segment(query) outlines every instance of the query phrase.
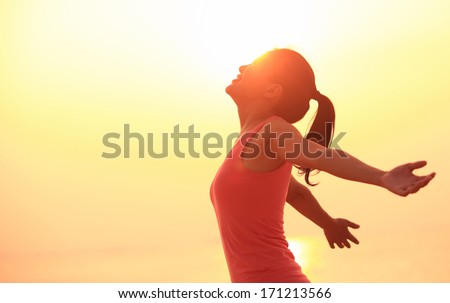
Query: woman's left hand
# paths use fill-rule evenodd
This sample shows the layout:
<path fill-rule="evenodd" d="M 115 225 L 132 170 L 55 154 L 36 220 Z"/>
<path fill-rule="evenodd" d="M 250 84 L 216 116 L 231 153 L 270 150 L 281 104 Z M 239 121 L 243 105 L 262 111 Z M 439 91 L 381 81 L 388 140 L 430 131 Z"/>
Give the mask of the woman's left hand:
<path fill-rule="evenodd" d="M 418 176 L 413 173 L 414 170 L 420 168 L 424 167 L 426 165 L 426 161 L 419 161 L 417 162 L 404 164 L 399 166 L 384 174 L 381 179 L 382 186 L 392 192 L 396 194 L 404 197 L 410 194 L 416 193 L 418 191 L 423 187 L 424 187 L 435 177 L 435 173 L 423 176 Z"/>
<path fill-rule="evenodd" d="M 349 228 L 357 229 L 361 226 L 348 220 L 340 218 L 333 219 L 334 223 L 323 230 L 326 237 L 331 248 L 334 249 L 336 244 L 340 249 L 345 247 L 350 248 L 351 246 L 349 241 L 359 245 L 359 242 L 356 237 L 355 237 L 350 233 Z"/>

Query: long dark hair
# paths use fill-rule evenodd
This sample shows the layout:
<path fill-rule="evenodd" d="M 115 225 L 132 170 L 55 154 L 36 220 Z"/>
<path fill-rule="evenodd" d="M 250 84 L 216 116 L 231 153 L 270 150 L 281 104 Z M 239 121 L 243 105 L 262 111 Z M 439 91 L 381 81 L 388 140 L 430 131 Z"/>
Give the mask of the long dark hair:
<path fill-rule="evenodd" d="M 315 141 L 316 142 L 323 146 L 328 147 L 330 146 L 333 138 L 335 122 L 335 112 L 334 107 L 330 99 L 326 96 L 317 91 L 316 95 L 312 98 L 318 102 L 318 108 L 316 113 L 311 127 L 305 137 L 306 139 Z M 314 184 L 310 182 L 309 177 L 314 168 L 304 168 L 297 165 L 293 165 L 299 169 L 300 174 L 305 174 L 305 180 L 307 184 L 313 186 L 317 185 L 317 183 Z"/>
<path fill-rule="evenodd" d="M 313 70 L 305 58 L 295 51 L 290 49 L 274 49 L 266 54 L 269 58 L 271 69 L 270 76 L 271 80 L 279 84 L 283 87 L 283 96 L 279 106 L 275 110 L 276 114 L 290 123 L 294 123 L 303 118 L 309 109 L 309 103 L 312 98 L 318 102 L 318 108 L 311 127 L 305 137 L 306 139 L 315 141 L 325 147 L 329 147 L 332 141 L 335 123 L 335 112 L 334 107 L 330 99 L 317 90 Z M 306 183 L 312 186 L 317 185 L 310 182 L 310 175 L 314 168 L 307 168 L 294 165 L 298 169 L 300 174 L 304 174 Z"/>

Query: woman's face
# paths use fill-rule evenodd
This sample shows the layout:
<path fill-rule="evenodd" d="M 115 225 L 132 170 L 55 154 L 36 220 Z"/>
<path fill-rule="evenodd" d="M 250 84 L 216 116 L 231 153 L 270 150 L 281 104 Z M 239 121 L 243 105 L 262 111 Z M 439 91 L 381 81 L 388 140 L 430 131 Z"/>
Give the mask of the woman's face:
<path fill-rule="evenodd" d="M 274 83 L 269 79 L 271 68 L 266 53 L 248 65 L 244 65 L 239 68 L 239 73 L 237 76 L 226 89 L 226 92 L 237 102 L 241 100 L 259 100 L 264 99 L 264 94 L 268 87 Z"/>

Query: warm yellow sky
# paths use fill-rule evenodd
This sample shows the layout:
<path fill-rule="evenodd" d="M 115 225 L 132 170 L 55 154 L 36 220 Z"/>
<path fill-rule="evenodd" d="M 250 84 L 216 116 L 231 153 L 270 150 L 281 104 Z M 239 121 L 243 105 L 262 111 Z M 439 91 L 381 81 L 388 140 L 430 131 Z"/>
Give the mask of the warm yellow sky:
<path fill-rule="evenodd" d="M 238 67 L 273 47 L 291 47 L 303 54 L 315 70 L 318 89 L 334 102 L 337 115 L 337 132 L 347 132 L 339 146 L 370 164 L 386 170 L 404 162 L 426 159 L 430 163 L 422 172 L 437 171 L 437 178 L 417 195 L 406 198 L 397 197 L 381 189 L 341 180 L 322 173 L 315 178 L 322 183 L 312 190 L 332 216 L 346 217 L 362 225 L 356 233 L 362 244 L 350 250 L 329 250 L 323 232 L 286 206 L 286 233 L 307 275 L 315 282 L 450 282 L 450 226 L 448 201 L 450 172 L 447 149 L 450 108 L 449 74 L 450 66 L 450 2 L 446 1 L 252 1 L 99 1 L 52 0 L 48 1 L 4 1 L 0 2 L 0 235 L 0 281 L 38 281 L 225 282 L 229 281 L 214 213 L 209 198 L 209 185 L 223 158 L 176 158 L 172 152 L 164 159 L 138 158 L 136 152 L 129 158 L 104 159 L 101 154 L 111 151 L 102 145 L 102 137 L 109 132 L 124 133 L 124 123 L 141 134 L 154 133 L 159 143 L 163 132 L 170 133 L 177 124 L 183 132 L 192 124 L 199 133 L 217 132 L 224 136 L 239 131 L 235 105 L 223 90 L 238 72 Z M 307 119 L 296 126 L 304 133 Z M 203 144 L 199 140 L 194 147 L 200 152 Z"/>

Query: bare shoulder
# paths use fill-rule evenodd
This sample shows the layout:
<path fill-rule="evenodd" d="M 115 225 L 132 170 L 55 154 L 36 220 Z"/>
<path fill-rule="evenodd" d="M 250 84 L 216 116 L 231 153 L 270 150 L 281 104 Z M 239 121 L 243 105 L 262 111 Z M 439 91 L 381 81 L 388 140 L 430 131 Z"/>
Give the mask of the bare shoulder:
<path fill-rule="evenodd" d="M 283 133 L 294 133 L 300 135 L 300 133 L 295 126 L 288 122 L 282 118 L 277 116 L 274 116 L 269 120 L 268 125 L 270 125 L 270 128 L 274 133 L 279 135 Z"/>
<path fill-rule="evenodd" d="M 272 142 L 271 145 L 281 142 L 281 141 L 287 143 L 287 144 L 302 141 L 303 137 L 296 127 L 292 125 L 292 124 L 277 116 L 272 117 L 266 125 L 261 129 L 261 133 L 265 139 L 270 138 Z"/>

